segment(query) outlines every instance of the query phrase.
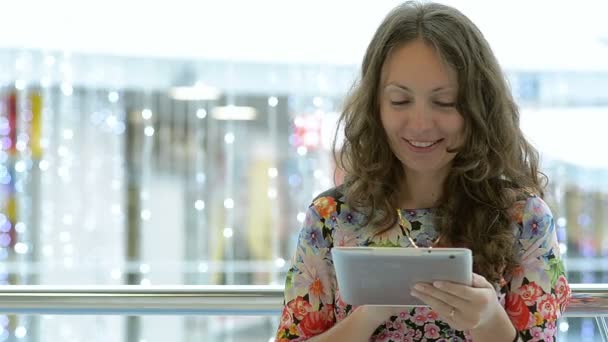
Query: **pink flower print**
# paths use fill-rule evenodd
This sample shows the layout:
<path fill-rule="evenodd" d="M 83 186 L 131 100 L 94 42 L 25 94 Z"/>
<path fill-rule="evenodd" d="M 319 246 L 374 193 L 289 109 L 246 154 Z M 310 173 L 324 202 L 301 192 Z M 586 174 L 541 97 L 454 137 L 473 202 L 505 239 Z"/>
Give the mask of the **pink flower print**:
<path fill-rule="evenodd" d="M 438 316 L 438 315 L 434 310 L 433 312 L 432 310 L 428 312 L 427 317 L 427 321 L 430 322 L 435 322 L 437 320 Z"/>
<path fill-rule="evenodd" d="M 570 288 L 564 275 L 560 275 L 557 281 L 555 286 L 558 305 L 563 309 L 567 303 L 571 295 L 571 293 Z"/>
<path fill-rule="evenodd" d="M 421 326 L 425 324 L 428 320 L 429 309 L 426 307 L 418 307 L 415 309 L 414 320 L 415 324 L 419 326 Z"/>
<path fill-rule="evenodd" d="M 555 330 L 553 330 L 545 329 L 543 332 L 543 341 L 553 341 L 553 340 L 555 336 Z"/>
<path fill-rule="evenodd" d="M 294 322 L 293 321 L 292 316 L 290 310 L 283 310 L 281 318 L 281 329 L 289 329 Z"/>
<path fill-rule="evenodd" d="M 530 335 L 531 335 L 533 339 L 531 341 L 533 342 L 542 341 L 544 336 L 543 331 L 544 330 L 540 327 L 532 327 L 534 328 L 530 329 Z"/>
<path fill-rule="evenodd" d="M 543 295 L 543 291 L 541 287 L 536 284 L 535 282 L 531 282 L 531 283 L 524 285 L 519 288 L 519 292 L 521 297 L 526 305 L 530 306 L 534 305 L 539 297 Z"/>
<path fill-rule="evenodd" d="M 555 321 L 557 318 L 557 302 L 555 296 L 551 294 L 546 294 L 539 300 L 538 308 L 544 319 L 550 321 Z"/>
<path fill-rule="evenodd" d="M 410 313 L 405 311 L 404 311 L 399 314 L 400 319 L 405 320 L 407 320 L 411 318 Z"/>
<path fill-rule="evenodd" d="M 439 332 L 440 331 L 438 326 L 434 324 L 426 324 L 424 328 L 425 332 L 425 335 L 423 335 L 427 338 L 436 339 L 440 337 Z"/>
<path fill-rule="evenodd" d="M 293 313 L 294 317 L 298 319 L 298 320 L 302 320 L 308 313 L 312 311 L 311 305 L 301 296 L 298 296 L 286 306 L 290 309 L 288 310 Z"/>
<path fill-rule="evenodd" d="M 555 322 L 549 322 L 545 325 L 545 329 L 543 331 L 543 337 L 545 341 L 553 341 L 553 337 L 555 336 L 556 332 L 556 327 Z"/>

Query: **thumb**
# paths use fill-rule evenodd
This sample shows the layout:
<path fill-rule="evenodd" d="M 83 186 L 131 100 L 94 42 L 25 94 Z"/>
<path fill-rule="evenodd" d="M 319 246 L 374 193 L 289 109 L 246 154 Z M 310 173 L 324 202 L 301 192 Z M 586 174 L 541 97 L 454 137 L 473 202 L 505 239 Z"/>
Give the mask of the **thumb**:
<path fill-rule="evenodd" d="M 486 278 L 478 274 L 474 273 L 473 272 L 472 285 L 473 287 L 478 288 L 493 288 L 493 287 L 486 279 Z"/>

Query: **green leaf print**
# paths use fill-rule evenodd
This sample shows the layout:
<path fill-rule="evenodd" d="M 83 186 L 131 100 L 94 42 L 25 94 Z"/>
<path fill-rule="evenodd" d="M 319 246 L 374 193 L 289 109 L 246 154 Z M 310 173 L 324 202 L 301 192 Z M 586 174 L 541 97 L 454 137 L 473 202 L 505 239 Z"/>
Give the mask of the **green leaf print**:
<path fill-rule="evenodd" d="M 293 284 L 293 278 L 294 272 L 288 272 L 286 278 L 285 288 L 287 289 L 291 289 Z"/>
<path fill-rule="evenodd" d="M 369 244 L 370 247 L 402 247 L 397 243 L 386 240 L 384 241 L 378 241 L 380 242 L 374 241 Z"/>
<path fill-rule="evenodd" d="M 566 274 L 565 273 L 565 269 L 561 260 L 557 258 L 554 258 L 549 261 L 549 275 L 552 287 L 555 285 L 560 275 Z"/>

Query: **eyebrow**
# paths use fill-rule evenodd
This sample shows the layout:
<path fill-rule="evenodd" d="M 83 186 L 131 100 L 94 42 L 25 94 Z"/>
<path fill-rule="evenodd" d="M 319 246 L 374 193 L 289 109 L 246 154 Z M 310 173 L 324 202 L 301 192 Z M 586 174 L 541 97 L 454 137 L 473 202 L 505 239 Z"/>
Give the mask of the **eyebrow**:
<path fill-rule="evenodd" d="M 385 87 L 385 89 L 391 86 L 410 92 L 412 92 L 412 90 L 406 86 L 393 82 L 389 82 Z M 440 86 L 435 88 L 431 90 L 431 93 L 440 92 L 438 91 L 454 89 L 455 87 L 456 86 L 448 85 L 443 85 L 445 86 Z"/>

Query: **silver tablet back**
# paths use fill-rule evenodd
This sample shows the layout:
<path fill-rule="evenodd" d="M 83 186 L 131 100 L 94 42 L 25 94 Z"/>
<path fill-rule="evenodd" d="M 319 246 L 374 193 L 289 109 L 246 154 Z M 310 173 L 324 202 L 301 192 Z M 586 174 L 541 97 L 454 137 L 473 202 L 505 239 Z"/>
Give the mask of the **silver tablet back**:
<path fill-rule="evenodd" d="M 400 305 L 417 306 L 426 305 L 410 294 L 411 289 L 417 282 L 425 282 L 430 283 L 436 280 L 442 280 L 471 285 L 472 281 L 472 255 L 470 249 L 458 248 L 386 248 L 364 247 L 333 247 L 332 254 L 340 295 L 346 303 L 354 305 L 387 305 L 396 306 Z"/>

